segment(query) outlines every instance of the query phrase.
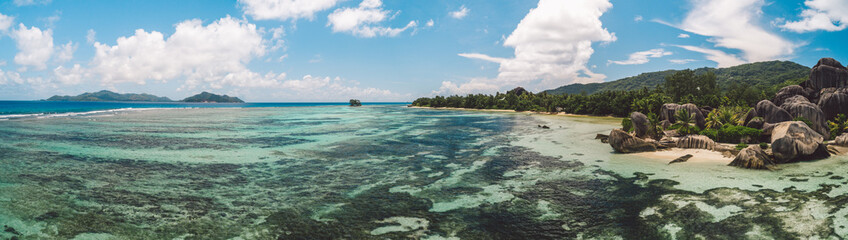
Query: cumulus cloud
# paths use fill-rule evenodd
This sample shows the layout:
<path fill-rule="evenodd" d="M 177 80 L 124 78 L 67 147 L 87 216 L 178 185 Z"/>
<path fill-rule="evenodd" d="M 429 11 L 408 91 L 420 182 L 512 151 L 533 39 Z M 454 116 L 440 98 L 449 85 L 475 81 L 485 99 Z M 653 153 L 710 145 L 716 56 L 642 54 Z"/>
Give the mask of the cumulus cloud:
<path fill-rule="evenodd" d="M 501 89 L 522 86 L 535 90 L 539 90 L 574 83 L 600 82 L 607 77 L 602 74 L 593 73 L 586 65 L 594 51 L 592 47 L 593 42 L 611 42 L 616 40 L 616 36 L 601 25 L 600 16 L 613 6 L 608 0 L 573 1 L 540 0 L 537 7 L 529 12 L 504 42 L 504 46 L 514 47 L 515 58 L 498 58 L 476 53 L 464 53 L 459 56 L 496 62 L 500 64 L 498 77 L 491 79 L 478 78 L 460 85 L 450 82 L 443 83 L 440 89 L 461 91 Z"/>
<path fill-rule="evenodd" d="M 272 36 L 270 41 L 272 42 L 271 51 L 274 51 L 279 49 L 284 48 L 284 44 L 285 42 L 283 38 L 285 36 L 285 32 L 282 26 L 279 27 L 271 29 L 271 32 Z"/>
<path fill-rule="evenodd" d="M 91 44 L 95 43 L 96 41 L 96 31 L 92 29 L 90 29 L 87 31 L 86 38 L 87 42 Z"/>
<path fill-rule="evenodd" d="M 607 64 L 630 65 L 635 65 L 648 63 L 650 61 L 649 58 L 659 58 L 665 56 L 671 55 L 674 53 L 666 51 L 661 48 L 656 49 L 652 49 L 650 50 L 637 52 L 630 54 L 628 60 L 619 61 L 615 61 L 609 60 Z"/>
<path fill-rule="evenodd" d="M 300 79 L 284 80 L 280 87 L 291 91 L 281 92 L 276 97 L 290 99 L 296 99 L 299 101 L 345 101 L 351 98 L 363 99 L 367 99 L 371 101 L 394 101 L 407 99 L 411 97 L 409 94 L 398 94 L 388 90 L 375 88 L 366 88 L 355 86 L 359 83 L 351 81 L 346 81 L 338 77 L 334 78 L 326 77 L 317 77 L 309 75 L 305 75 Z"/>
<path fill-rule="evenodd" d="M 0 32 L 4 32 L 2 33 L 8 32 L 14 21 L 14 17 L 9 16 L 1 14 L 0 15 Z"/>
<path fill-rule="evenodd" d="M 78 45 L 73 43 L 74 42 L 69 41 L 69 42 L 59 47 L 59 52 L 57 53 L 56 60 L 60 62 L 60 63 L 69 61 L 69 60 L 73 59 L 73 56 L 75 52 L 78 47 Z"/>
<path fill-rule="evenodd" d="M 453 18 L 458 19 L 462 19 L 467 16 L 470 11 L 470 10 L 463 5 L 462 5 L 459 10 L 450 12 L 449 15 Z"/>
<path fill-rule="evenodd" d="M 282 21 L 290 19 L 294 20 L 302 18 L 313 20 L 316 12 L 322 11 L 331 8 L 337 4 L 340 0 L 240 0 L 238 1 L 242 6 L 242 10 L 254 19 L 261 20 L 280 20 Z"/>
<path fill-rule="evenodd" d="M 840 31 L 848 27 L 848 2 L 841 0 L 808 0 L 803 3 L 807 8 L 802 11 L 799 16 L 801 19 L 797 21 L 788 21 L 779 26 L 787 30 L 800 33 L 820 30 L 829 31 Z"/>
<path fill-rule="evenodd" d="M 674 45 L 690 51 L 697 52 L 705 54 L 707 59 L 713 61 L 717 63 L 719 68 L 730 67 L 746 63 L 746 61 L 741 59 L 734 55 L 726 53 L 722 51 L 713 49 L 709 49 L 700 47 L 692 46 L 678 45 Z"/>
<path fill-rule="evenodd" d="M 36 69 L 41 70 L 46 69 L 46 63 L 50 58 L 54 51 L 54 46 L 53 42 L 52 31 L 49 29 L 43 31 L 36 27 L 27 28 L 22 22 L 18 28 L 12 32 L 11 36 L 16 42 L 17 47 L 19 51 L 14 58 L 14 62 L 22 66 L 24 71 L 29 66 L 35 67 Z"/>
<path fill-rule="evenodd" d="M 82 83 L 85 78 L 90 78 L 92 74 L 88 70 L 80 66 L 80 64 L 76 64 L 71 68 L 66 68 L 62 66 L 57 67 L 53 71 L 54 77 L 60 82 L 67 85 L 73 85 Z"/>
<path fill-rule="evenodd" d="M 690 35 L 688 34 L 682 33 L 677 36 L 679 38 L 690 38 Z"/>
<path fill-rule="evenodd" d="M 395 14 L 399 14 L 399 12 L 394 13 L 388 10 L 383 10 L 381 0 L 363 0 L 357 8 L 343 8 L 337 9 L 328 16 L 328 21 L 327 25 L 332 27 L 333 32 L 348 32 L 355 36 L 369 38 L 377 36 L 385 36 L 394 37 L 406 30 L 417 26 L 417 21 L 410 21 L 405 27 L 399 28 L 384 27 L 378 24 L 390 18 Z"/>
<path fill-rule="evenodd" d="M 736 56 L 724 52 L 716 53 L 720 50 L 697 48 L 704 51 L 696 51 L 708 54 L 708 59 L 723 59 L 719 64 L 725 66 L 731 63 L 739 64 L 749 62 L 765 61 L 786 58 L 792 55 L 797 45 L 773 33 L 767 31 L 758 25 L 761 9 L 765 4 L 764 0 L 692 0 L 694 6 L 682 23 L 678 25 L 672 25 L 688 32 L 711 37 L 708 41 L 713 42 L 716 47 L 741 50 L 741 56 Z M 696 49 L 692 47 L 686 49 Z"/>
<path fill-rule="evenodd" d="M 133 36 L 117 38 L 117 45 L 110 45 L 98 42 L 94 43 L 95 55 L 90 64 L 92 73 L 99 75 L 104 84 L 111 84 L 128 82 L 140 84 L 144 84 L 149 80 L 164 82 L 175 78 L 185 79 L 185 87 L 190 89 L 204 83 L 217 88 L 223 85 L 242 86 L 260 86 L 267 85 L 275 80 L 250 71 L 246 66 L 252 59 L 262 56 L 266 53 L 265 41 L 255 25 L 242 20 L 227 16 L 205 26 L 197 19 L 184 21 L 177 24 L 175 32 L 167 38 L 160 32 L 137 29 Z"/>

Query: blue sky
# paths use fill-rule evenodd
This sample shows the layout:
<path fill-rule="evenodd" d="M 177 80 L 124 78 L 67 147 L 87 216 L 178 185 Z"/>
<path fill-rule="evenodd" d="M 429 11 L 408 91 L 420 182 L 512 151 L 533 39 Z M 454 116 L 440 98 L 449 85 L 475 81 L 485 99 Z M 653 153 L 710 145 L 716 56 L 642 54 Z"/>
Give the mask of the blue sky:
<path fill-rule="evenodd" d="M 109 1 L 11 0 L 0 2 L 0 100 L 36 100 L 56 94 L 69 95 L 105 89 L 121 92 L 143 92 L 179 99 L 203 91 L 235 95 L 250 101 L 345 101 L 353 97 L 368 101 L 410 101 L 420 96 L 496 92 L 520 86 L 537 91 L 574 83 L 610 81 L 644 72 L 701 67 L 726 67 L 751 62 L 774 60 L 789 60 L 812 67 L 821 56 L 848 62 L 847 42 L 848 0 L 765 1 L 761 0 L 691 0 L 681 1 L 551 0 L 531 1 L 361 0 Z"/>

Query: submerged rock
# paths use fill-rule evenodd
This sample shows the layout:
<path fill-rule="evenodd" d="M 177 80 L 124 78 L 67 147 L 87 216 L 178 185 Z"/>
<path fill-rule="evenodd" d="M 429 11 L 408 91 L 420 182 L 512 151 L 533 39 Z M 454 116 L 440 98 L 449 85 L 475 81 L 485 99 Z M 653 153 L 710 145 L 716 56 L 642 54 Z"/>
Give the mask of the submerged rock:
<path fill-rule="evenodd" d="M 648 120 L 647 116 L 639 112 L 632 112 L 630 115 L 630 119 L 635 130 L 635 136 L 641 138 L 645 138 L 650 137 L 648 134 L 650 121 Z"/>
<path fill-rule="evenodd" d="M 788 121 L 792 120 L 791 114 L 785 110 L 779 107 L 770 101 L 768 100 L 762 100 L 756 105 L 755 110 L 758 116 L 763 118 L 766 123 L 776 123 Z"/>
<path fill-rule="evenodd" d="M 734 159 L 729 165 L 730 166 L 752 169 L 774 169 L 775 165 L 776 165 L 772 158 L 766 154 L 764 150 L 757 145 L 751 145 L 744 149 L 739 152 Z"/>
<path fill-rule="evenodd" d="M 848 70 L 838 61 L 832 58 L 823 58 L 818 61 L 818 63 L 812 68 L 808 82 L 809 87 L 818 90 L 825 88 L 834 87 L 840 88 L 848 86 Z"/>
<path fill-rule="evenodd" d="M 613 148 L 616 152 L 623 153 L 631 153 L 651 151 L 656 151 L 658 147 L 658 143 L 651 141 L 641 139 L 630 134 L 622 130 L 618 129 L 613 129 L 609 136 L 609 143 Z"/>
<path fill-rule="evenodd" d="M 609 135 L 601 134 L 597 134 L 595 138 L 596 139 L 602 140 L 600 141 L 603 143 L 609 143 Z"/>
<path fill-rule="evenodd" d="M 776 124 L 771 132 L 771 147 L 776 163 L 784 163 L 801 160 L 810 159 L 814 159 L 828 156 L 826 148 L 822 145 L 824 138 L 823 136 L 810 128 L 805 123 L 798 121 L 791 121 Z"/>
<path fill-rule="evenodd" d="M 706 136 L 702 135 L 688 135 L 681 138 L 676 141 L 676 146 L 680 148 L 705 149 L 708 150 L 716 150 L 717 146 L 716 142 Z"/>
<path fill-rule="evenodd" d="M 679 157 L 675 159 L 668 163 L 669 164 L 685 162 L 689 160 L 689 159 L 693 157 L 694 156 L 690 154 L 686 154 L 686 155 Z"/>

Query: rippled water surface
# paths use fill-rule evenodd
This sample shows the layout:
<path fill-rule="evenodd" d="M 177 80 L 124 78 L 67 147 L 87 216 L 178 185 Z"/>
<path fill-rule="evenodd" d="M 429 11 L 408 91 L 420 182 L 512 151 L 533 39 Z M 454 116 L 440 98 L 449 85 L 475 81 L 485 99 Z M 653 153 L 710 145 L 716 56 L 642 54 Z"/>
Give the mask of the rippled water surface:
<path fill-rule="evenodd" d="M 69 117 L 0 121 L 0 225 L 4 225 L 0 238 L 35 239 L 521 239 L 621 238 L 628 239 L 743 239 L 848 238 L 847 160 L 843 157 L 784 166 L 781 170 L 770 172 L 736 169 L 717 163 L 686 163 L 669 165 L 661 161 L 611 153 L 611 148 L 594 140 L 595 133 L 603 133 L 618 124 L 615 119 L 422 109 L 393 106 L 190 109 L 162 109 Z M 552 129 L 537 128 L 542 123 Z"/>

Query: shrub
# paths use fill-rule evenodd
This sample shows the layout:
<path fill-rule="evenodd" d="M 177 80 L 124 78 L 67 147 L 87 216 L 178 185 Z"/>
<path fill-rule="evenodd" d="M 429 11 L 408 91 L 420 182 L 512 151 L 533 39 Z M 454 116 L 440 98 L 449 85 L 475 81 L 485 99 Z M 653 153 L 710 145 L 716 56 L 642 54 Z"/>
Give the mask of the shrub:
<path fill-rule="evenodd" d="M 691 125 L 689 126 L 680 126 L 677 130 L 678 133 L 682 135 L 686 135 L 697 134 L 701 131 L 700 130 L 697 126 Z"/>
<path fill-rule="evenodd" d="M 744 143 L 740 143 L 734 147 L 738 150 L 740 150 L 744 149 L 748 147 L 748 145 Z"/>
<path fill-rule="evenodd" d="M 708 128 L 703 130 L 699 133 L 702 135 L 704 135 L 715 141 L 718 141 L 718 131 L 719 130 L 715 129 Z"/>
<path fill-rule="evenodd" d="M 706 129 L 699 133 L 712 139 L 717 142 L 730 143 L 740 143 L 744 139 L 750 139 L 754 140 L 758 139 L 762 132 L 762 130 L 741 126 L 729 124 L 724 124 L 721 128 L 717 129 Z"/>
<path fill-rule="evenodd" d="M 812 122 L 808 119 L 802 116 L 798 116 L 793 119 L 793 121 L 799 121 L 803 122 L 809 127 L 813 126 Z"/>
<path fill-rule="evenodd" d="M 769 145 L 766 143 L 760 143 L 759 145 L 761 149 L 766 150 L 764 149 L 768 149 Z"/>
<path fill-rule="evenodd" d="M 633 131 L 633 126 L 632 122 L 630 118 L 623 118 L 622 121 L 621 126 L 622 124 L 622 130 L 626 132 L 631 132 L 632 129 Z"/>

